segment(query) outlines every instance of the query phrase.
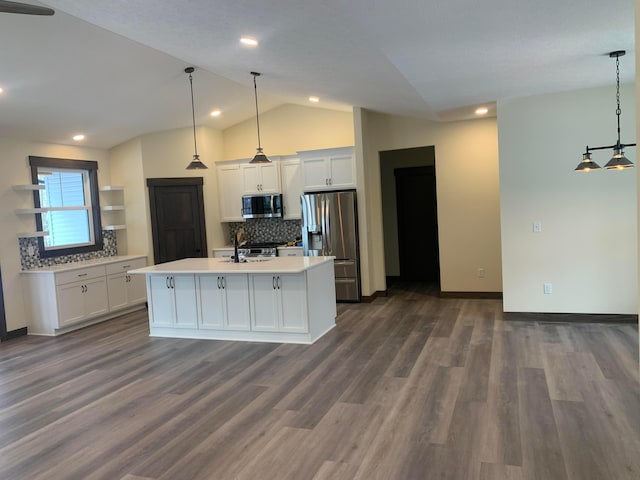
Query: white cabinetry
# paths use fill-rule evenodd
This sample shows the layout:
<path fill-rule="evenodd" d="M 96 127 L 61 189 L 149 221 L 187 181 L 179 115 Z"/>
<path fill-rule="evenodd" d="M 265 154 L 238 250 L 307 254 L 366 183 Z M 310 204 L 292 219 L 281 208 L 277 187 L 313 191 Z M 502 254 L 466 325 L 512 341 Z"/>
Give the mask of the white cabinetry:
<path fill-rule="evenodd" d="M 104 267 L 93 267 L 78 272 L 78 277 L 86 277 L 81 280 L 68 283 L 64 283 L 56 285 L 56 294 L 58 306 L 58 317 L 57 326 L 61 328 L 104 314 L 108 313 L 108 300 Z"/>
<path fill-rule="evenodd" d="M 140 268 L 146 266 L 146 257 L 130 257 L 114 257 L 93 261 L 88 265 L 70 264 L 32 270 L 23 271 L 22 275 L 28 315 L 28 333 L 39 335 L 56 335 L 108 319 L 126 312 L 143 307 L 146 300 L 145 283 L 125 271 L 129 268 Z"/>
<path fill-rule="evenodd" d="M 234 249 L 232 248 L 216 248 L 212 250 L 212 256 L 215 258 L 231 258 L 234 254 Z"/>
<path fill-rule="evenodd" d="M 226 222 L 231 222 L 244 221 L 242 214 L 243 177 L 243 173 L 240 168 L 240 164 L 222 164 L 217 166 L 219 200 L 221 221 Z"/>
<path fill-rule="evenodd" d="M 134 270 L 133 274 L 146 274 L 150 303 L 149 315 L 150 323 L 150 335 L 164 337 L 302 343 L 312 343 L 335 326 L 336 309 L 333 259 L 324 257 L 276 258 L 266 262 L 231 264 L 210 259 L 186 259 Z M 184 288 L 194 288 L 191 295 L 185 295 L 180 298 L 172 292 L 174 280 L 177 294 L 178 277 L 191 277 Z M 189 319 L 181 320 L 180 315 L 186 315 Z M 191 304 L 178 306 L 182 302 Z"/>
<path fill-rule="evenodd" d="M 258 164 L 250 164 L 252 163 L 241 164 L 241 168 L 243 181 L 243 194 L 266 193 L 280 193 L 280 179 L 279 162 L 274 160 L 272 163 Z"/>
<path fill-rule="evenodd" d="M 197 328 L 197 317 L 196 293 L 195 274 L 172 274 L 170 275 L 148 275 L 149 305 L 153 326 L 166 326 L 174 328 Z"/>
<path fill-rule="evenodd" d="M 302 174 L 300 164 L 300 159 L 296 157 L 297 158 L 283 159 L 280 166 L 282 183 L 283 205 L 284 210 L 283 215 L 284 219 L 301 219 L 301 204 L 300 197 L 303 193 Z"/>
<path fill-rule="evenodd" d="M 137 275 L 131 275 L 127 273 L 130 269 L 146 267 L 146 259 L 142 258 L 128 261 L 123 261 L 106 265 L 106 276 L 109 305 L 111 311 L 146 302 L 146 288 L 144 278 Z"/>
<path fill-rule="evenodd" d="M 243 274 L 234 275 L 198 275 L 198 295 L 199 301 L 198 305 L 200 315 L 199 328 L 206 329 L 219 329 L 247 331 L 251 329 L 248 290 L 248 276 Z"/>
<path fill-rule="evenodd" d="M 353 147 L 345 147 L 331 149 L 299 152 L 301 162 L 303 185 L 304 191 L 334 190 L 350 189 L 355 188 L 355 153 Z"/>
<path fill-rule="evenodd" d="M 303 257 L 303 247 L 294 246 L 292 247 L 277 247 L 278 257 Z"/>
<path fill-rule="evenodd" d="M 308 333 L 308 323 L 306 297 L 306 278 L 304 273 L 298 274 L 250 274 L 250 279 L 252 331 L 262 331 Z"/>

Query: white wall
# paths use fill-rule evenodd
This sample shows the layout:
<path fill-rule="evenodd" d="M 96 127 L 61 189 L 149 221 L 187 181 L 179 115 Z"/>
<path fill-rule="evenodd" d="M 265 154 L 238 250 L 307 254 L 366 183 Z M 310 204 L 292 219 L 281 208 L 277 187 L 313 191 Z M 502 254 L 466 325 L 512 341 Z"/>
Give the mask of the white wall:
<path fill-rule="evenodd" d="M 367 260 L 369 264 L 368 281 L 373 291 L 385 289 L 384 253 L 379 151 L 434 145 L 435 150 L 441 277 L 441 290 L 453 292 L 500 292 L 502 288 L 500 245 L 498 155 L 496 120 L 491 118 L 457 122 L 435 122 L 427 120 L 393 116 L 361 110 L 357 122 L 362 131 L 362 164 L 359 171 L 365 177 L 366 199 Z M 485 278 L 477 278 L 477 268 L 485 268 Z"/>
<path fill-rule="evenodd" d="M 353 116 L 351 112 L 342 112 L 313 107 L 308 107 L 286 104 L 260 114 L 260 123 L 261 143 L 267 156 L 276 155 L 289 155 L 301 151 L 354 145 L 354 137 Z M 256 117 L 224 130 L 224 159 L 252 158 L 256 154 L 257 139 Z"/>
<path fill-rule="evenodd" d="M 18 216 L 13 212 L 17 208 L 33 207 L 33 197 L 31 192 L 16 192 L 12 190 L 11 185 L 31 183 L 31 173 L 27 156 L 37 156 L 83 160 L 94 160 L 98 162 L 98 185 L 106 185 L 110 177 L 109 164 L 106 151 L 70 146 L 47 144 L 8 139 L 0 139 L 0 161 L 2 165 L 2 174 L 0 176 L 0 264 L 2 271 L 2 285 L 4 293 L 5 310 L 8 332 L 26 327 L 27 320 L 23 302 L 23 293 L 20 273 L 21 269 L 17 234 L 21 232 L 35 231 L 35 220 L 33 215 Z"/>
<path fill-rule="evenodd" d="M 636 175 L 635 170 L 582 173 L 574 172 L 587 143 L 591 146 L 610 145 L 616 141 L 615 86 L 502 101 L 498 103 L 498 123 L 500 154 L 500 181 L 504 290 L 504 311 L 632 314 L 637 312 L 638 291 Z M 635 143 L 635 93 L 633 85 L 623 85 L 621 93 L 623 110 L 622 119 L 622 142 Z M 595 152 L 593 157 L 602 167 L 612 155 L 610 151 Z M 553 293 L 549 296 L 542 293 L 545 281 L 553 284 Z M 533 233 L 532 224 L 535 220 L 542 222 L 542 233 Z M 636 163 L 635 147 L 625 151 L 628 158 Z"/>
<path fill-rule="evenodd" d="M 140 138 L 136 138 L 109 150 L 109 159 L 112 172 L 110 184 L 124 187 L 124 197 L 126 229 L 117 231 L 118 253 L 122 255 L 127 254 L 142 254 L 148 256 L 148 263 L 152 264 L 153 256 L 148 249 L 148 237 L 147 226 L 148 220 L 145 214 L 147 210 L 148 197 L 144 180 L 142 157 L 142 148 Z"/>
<path fill-rule="evenodd" d="M 153 264 L 153 252 L 147 182 L 147 178 L 203 177 L 203 190 L 207 243 L 207 252 L 217 246 L 221 246 L 225 243 L 220 222 L 215 161 L 220 160 L 222 155 L 222 132 L 206 127 L 198 127 L 196 133 L 200 158 L 209 168 L 205 170 L 185 170 L 194 153 L 193 130 L 188 128 L 159 132 L 145 135 L 114 148 L 109 152 L 112 163 L 112 178 L 114 182 L 125 185 L 126 213 L 127 222 L 126 245 L 129 253 L 147 254 L 149 264 Z"/>

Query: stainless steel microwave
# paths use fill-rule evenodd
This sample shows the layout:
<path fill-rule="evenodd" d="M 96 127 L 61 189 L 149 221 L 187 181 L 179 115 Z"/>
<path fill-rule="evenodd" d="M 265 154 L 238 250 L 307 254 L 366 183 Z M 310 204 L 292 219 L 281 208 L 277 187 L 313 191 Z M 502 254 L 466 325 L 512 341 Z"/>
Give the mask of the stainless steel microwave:
<path fill-rule="evenodd" d="M 242 210 L 244 218 L 249 218 L 282 217 L 283 210 L 282 201 L 282 194 L 265 194 L 261 195 L 242 195 Z"/>

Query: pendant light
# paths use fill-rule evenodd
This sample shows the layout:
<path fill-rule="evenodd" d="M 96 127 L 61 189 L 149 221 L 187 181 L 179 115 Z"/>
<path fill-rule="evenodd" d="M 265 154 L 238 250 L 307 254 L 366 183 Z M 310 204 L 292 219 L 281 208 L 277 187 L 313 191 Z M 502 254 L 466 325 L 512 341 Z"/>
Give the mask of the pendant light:
<path fill-rule="evenodd" d="M 623 144 L 620 140 L 620 117 L 621 113 L 620 100 L 620 82 L 619 57 L 624 56 L 627 51 L 621 50 L 609 53 L 609 58 L 616 58 L 616 95 L 617 107 L 616 111 L 617 121 L 617 141 L 614 145 L 598 147 L 591 147 L 587 146 L 582 160 L 575 169 L 576 171 L 587 172 L 602 169 L 599 165 L 591 159 L 591 151 L 607 149 L 613 149 L 614 154 L 604 168 L 610 170 L 620 170 L 634 167 L 634 164 L 624 156 L 624 147 L 635 147 L 636 143 L 628 144 Z"/>
<path fill-rule="evenodd" d="M 272 163 L 266 156 L 263 152 L 261 145 L 260 138 L 259 115 L 258 108 L 257 89 L 256 82 L 256 77 L 262 75 L 257 72 L 250 72 L 253 77 L 254 89 L 255 101 L 256 113 L 257 135 L 258 143 L 257 152 L 253 159 L 249 162 L 253 164 L 258 163 Z"/>
<path fill-rule="evenodd" d="M 201 161 L 197 152 L 196 132 L 195 117 L 195 113 L 193 91 L 193 85 L 192 74 L 195 70 L 194 67 L 187 67 L 184 71 L 189 74 L 189 79 L 191 96 L 192 118 L 193 126 L 194 148 L 194 152 L 193 159 L 186 168 L 187 170 L 200 169 L 207 169 L 208 167 Z"/>

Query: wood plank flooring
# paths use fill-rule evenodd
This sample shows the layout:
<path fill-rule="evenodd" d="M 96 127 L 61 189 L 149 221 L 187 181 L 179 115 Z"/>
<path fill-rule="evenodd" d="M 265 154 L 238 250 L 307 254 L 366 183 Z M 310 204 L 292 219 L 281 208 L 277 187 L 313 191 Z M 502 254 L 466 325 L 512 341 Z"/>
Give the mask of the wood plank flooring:
<path fill-rule="evenodd" d="M 336 328 L 312 346 L 149 338 L 146 312 L 138 312 L 56 338 L 24 337 L 0 344 L 0 479 L 206 480 L 211 479 L 311 480 L 384 479 L 519 480 L 636 480 L 640 478 L 640 395 L 637 326 L 626 324 L 551 324 L 532 321 L 503 321 L 500 300 L 439 299 L 429 285 L 407 284 L 391 288 L 389 296 L 367 304 L 340 304 Z"/>

